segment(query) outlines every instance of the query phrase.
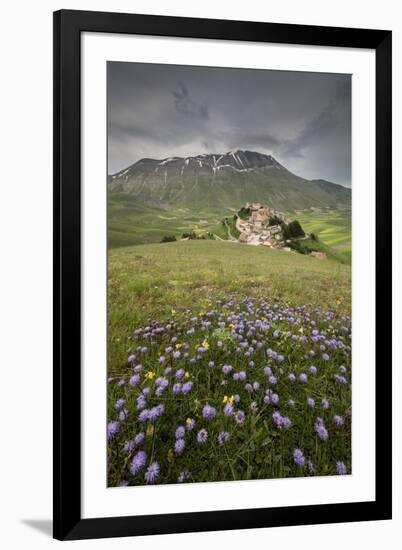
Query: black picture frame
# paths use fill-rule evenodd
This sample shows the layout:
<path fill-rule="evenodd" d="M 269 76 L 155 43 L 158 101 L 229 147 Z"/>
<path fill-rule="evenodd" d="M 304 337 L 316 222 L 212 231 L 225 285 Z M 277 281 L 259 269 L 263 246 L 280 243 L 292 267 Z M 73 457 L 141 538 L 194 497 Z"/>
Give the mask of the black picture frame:
<path fill-rule="evenodd" d="M 391 304 L 391 163 L 392 159 L 391 78 L 391 31 L 253 22 L 62 10 L 54 13 L 54 528 L 54 537 L 63 540 L 266 527 L 390 519 L 392 511 L 391 446 Z M 81 512 L 81 215 L 81 186 L 80 182 L 81 160 L 81 56 L 80 39 L 83 32 L 134 34 L 177 37 L 373 49 L 376 56 L 376 328 L 376 444 L 376 496 L 375 501 L 333 504 L 137 516 L 82 519 Z"/>

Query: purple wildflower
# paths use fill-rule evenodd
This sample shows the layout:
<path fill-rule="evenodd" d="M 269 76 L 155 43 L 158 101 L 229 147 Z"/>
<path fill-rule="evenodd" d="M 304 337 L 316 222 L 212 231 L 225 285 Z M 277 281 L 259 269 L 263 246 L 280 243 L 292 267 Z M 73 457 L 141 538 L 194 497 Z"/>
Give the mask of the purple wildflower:
<path fill-rule="evenodd" d="M 306 374 L 305 373 L 301 373 L 299 377 L 300 382 L 305 383 L 308 381 L 308 378 Z"/>
<path fill-rule="evenodd" d="M 230 373 L 233 369 L 234 368 L 230 365 L 224 365 L 222 368 L 222 373 L 226 375 Z"/>
<path fill-rule="evenodd" d="M 347 385 L 347 381 L 345 377 L 335 374 L 334 377 L 335 381 L 342 385 Z"/>
<path fill-rule="evenodd" d="M 182 426 L 180 426 L 176 429 L 175 434 L 175 438 L 178 439 L 184 438 L 185 432 L 185 428 Z"/>
<path fill-rule="evenodd" d="M 135 386 L 139 383 L 140 379 L 140 375 L 138 374 L 136 374 L 132 376 L 129 381 L 129 384 L 134 387 Z"/>
<path fill-rule="evenodd" d="M 180 438 L 176 440 L 174 448 L 175 448 L 175 453 L 178 455 L 182 454 L 184 450 L 185 446 L 185 440 L 182 438 Z"/>
<path fill-rule="evenodd" d="M 124 445 L 123 449 L 125 453 L 129 453 L 135 448 L 135 444 L 133 440 L 129 441 L 126 441 Z"/>
<path fill-rule="evenodd" d="M 135 476 L 144 468 L 146 461 L 147 458 L 147 454 L 143 451 L 138 451 L 134 457 L 133 458 L 130 467 L 130 473 L 134 476 Z"/>
<path fill-rule="evenodd" d="M 195 420 L 190 418 L 189 417 L 186 421 L 186 430 L 189 431 L 193 430 L 193 429 L 195 426 Z"/>
<path fill-rule="evenodd" d="M 180 369 L 176 371 L 175 378 L 178 380 L 180 380 L 184 377 L 185 373 L 184 369 Z"/>
<path fill-rule="evenodd" d="M 189 479 L 190 475 L 188 471 L 187 470 L 183 470 L 179 473 L 178 480 L 177 478 L 178 483 L 181 483 Z"/>
<path fill-rule="evenodd" d="M 228 442 L 230 438 L 230 434 L 229 433 L 225 431 L 222 431 L 218 433 L 217 438 L 218 445 L 221 446 L 227 442 Z"/>
<path fill-rule="evenodd" d="M 286 417 L 282 417 L 282 426 L 283 428 L 288 429 L 292 426 L 292 422 L 289 417 L 285 416 Z"/>
<path fill-rule="evenodd" d="M 344 463 L 339 461 L 337 463 L 336 461 L 336 466 L 337 474 L 340 475 L 346 475 L 347 473 L 347 469 Z"/>
<path fill-rule="evenodd" d="M 279 398 L 278 394 L 274 393 L 272 393 L 271 396 L 271 403 L 275 405 L 277 405 L 279 402 Z"/>
<path fill-rule="evenodd" d="M 124 408 L 119 411 L 118 417 L 121 422 L 122 422 L 127 419 L 128 414 L 128 410 Z"/>
<path fill-rule="evenodd" d="M 236 424 L 240 425 L 243 424 L 243 423 L 245 419 L 245 414 L 242 410 L 238 410 L 235 414 L 235 420 Z"/>
<path fill-rule="evenodd" d="M 116 421 L 112 421 L 108 423 L 107 428 L 107 435 L 108 441 L 110 441 L 116 436 L 120 429 L 120 423 Z"/>
<path fill-rule="evenodd" d="M 143 409 L 140 413 L 138 417 L 138 421 L 141 423 L 147 422 L 149 418 L 149 410 L 147 409 Z"/>
<path fill-rule="evenodd" d="M 295 464 L 301 467 L 304 467 L 305 463 L 305 457 L 303 456 L 303 452 L 299 449 L 295 449 L 293 453 L 293 456 Z"/>
<path fill-rule="evenodd" d="M 333 420 L 336 426 L 340 427 L 344 425 L 344 419 L 343 417 L 338 415 L 334 415 L 333 418 Z"/>
<path fill-rule="evenodd" d="M 143 432 L 139 432 L 134 438 L 133 443 L 134 441 L 135 446 L 139 446 L 140 445 L 144 442 L 145 438 L 145 434 Z"/>
<path fill-rule="evenodd" d="M 216 415 L 216 409 L 208 404 L 204 406 L 202 412 L 203 417 L 208 420 L 212 420 Z"/>
<path fill-rule="evenodd" d="M 318 436 L 322 441 L 326 441 L 328 438 L 328 432 L 326 428 L 322 419 L 318 418 L 315 424 L 315 430 Z"/>
<path fill-rule="evenodd" d="M 115 408 L 117 411 L 121 410 L 124 406 L 126 402 L 126 400 L 124 399 L 118 399 L 115 404 Z"/>
<path fill-rule="evenodd" d="M 234 411 L 234 407 L 230 403 L 226 403 L 223 410 L 225 418 L 233 415 Z"/>
<path fill-rule="evenodd" d="M 197 442 L 200 444 L 205 444 L 208 438 L 208 434 L 207 430 L 203 428 L 197 434 Z"/>
<path fill-rule="evenodd" d="M 150 464 L 145 473 L 144 477 L 147 483 L 154 483 L 158 477 L 160 472 L 160 468 L 158 463 L 155 461 Z"/>
<path fill-rule="evenodd" d="M 165 409 L 164 404 L 161 403 L 149 410 L 149 419 L 152 423 L 153 422 L 159 418 L 163 414 Z"/>
<path fill-rule="evenodd" d="M 183 394 L 187 394 L 190 393 L 193 387 L 193 382 L 191 381 L 186 381 L 182 386 L 182 392 Z"/>

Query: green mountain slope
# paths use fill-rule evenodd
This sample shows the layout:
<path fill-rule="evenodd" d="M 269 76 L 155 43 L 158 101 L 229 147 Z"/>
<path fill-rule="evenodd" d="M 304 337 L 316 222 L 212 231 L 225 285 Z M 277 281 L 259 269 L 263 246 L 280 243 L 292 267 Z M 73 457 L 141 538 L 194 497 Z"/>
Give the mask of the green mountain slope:
<path fill-rule="evenodd" d="M 228 208 L 238 209 L 245 202 L 265 202 L 277 210 L 288 211 L 312 208 L 333 208 L 350 203 L 350 189 L 321 180 L 310 181 L 295 175 L 280 164 L 271 156 L 249 151 L 237 151 L 223 154 L 200 155 L 186 158 L 174 157 L 162 160 L 143 159 L 124 170 L 109 177 L 109 192 L 130 195 L 136 198 L 139 203 L 160 208 L 180 207 L 193 209 Z"/>

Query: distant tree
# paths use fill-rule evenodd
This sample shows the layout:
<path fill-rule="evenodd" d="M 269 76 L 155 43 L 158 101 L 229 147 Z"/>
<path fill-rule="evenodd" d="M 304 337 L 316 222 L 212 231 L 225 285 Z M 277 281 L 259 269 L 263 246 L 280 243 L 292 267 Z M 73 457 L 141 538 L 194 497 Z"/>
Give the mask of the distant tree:
<path fill-rule="evenodd" d="M 173 242 L 176 241 L 176 237 L 173 235 L 166 235 L 168 236 L 163 236 L 163 237 L 160 242 L 163 243 Z"/>
<path fill-rule="evenodd" d="M 317 235 L 316 233 L 312 233 L 311 232 L 310 237 L 313 241 L 317 241 L 319 240 Z"/>
<path fill-rule="evenodd" d="M 298 238 L 306 236 L 305 235 L 305 233 L 300 224 L 297 220 L 294 220 L 284 227 L 284 235 L 286 239 Z"/>
<path fill-rule="evenodd" d="M 245 220 L 249 218 L 250 218 L 251 212 L 250 208 L 247 208 L 243 207 L 238 211 L 238 215 L 241 219 Z"/>
<path fill-rule="evenodd" d="M 268 223 L 269 226 L 277 225 L 281 225 L 283 221 L 276 216 L 271 216 L 273 217 L 269 218 Z"/>

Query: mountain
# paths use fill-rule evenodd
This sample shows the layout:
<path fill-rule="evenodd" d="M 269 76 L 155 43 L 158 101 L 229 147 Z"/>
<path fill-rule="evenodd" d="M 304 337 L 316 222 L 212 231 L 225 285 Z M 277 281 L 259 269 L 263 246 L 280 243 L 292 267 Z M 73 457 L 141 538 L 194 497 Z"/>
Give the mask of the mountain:
<path fill-rule="evenodd" d="M 309 181 L 290 172 L 273 157 L 259 152 L 237 150 L 221 154 L 204 154 L 191 157 L 172 157 L 160 160 L 145 158 L 108 178 L 108 187 L 110 194 L 127 195 L 130 202 L 134 199 L 143 205 L 168 209 L 173 207 L 198 208 L 238 208 L 246 202 L 263 202 L 278 210 L 287 211 L 306 209 L 311 207 L 334 208 L 341 206 L 350 206 L 351 190 L 324 180 Z"/>

